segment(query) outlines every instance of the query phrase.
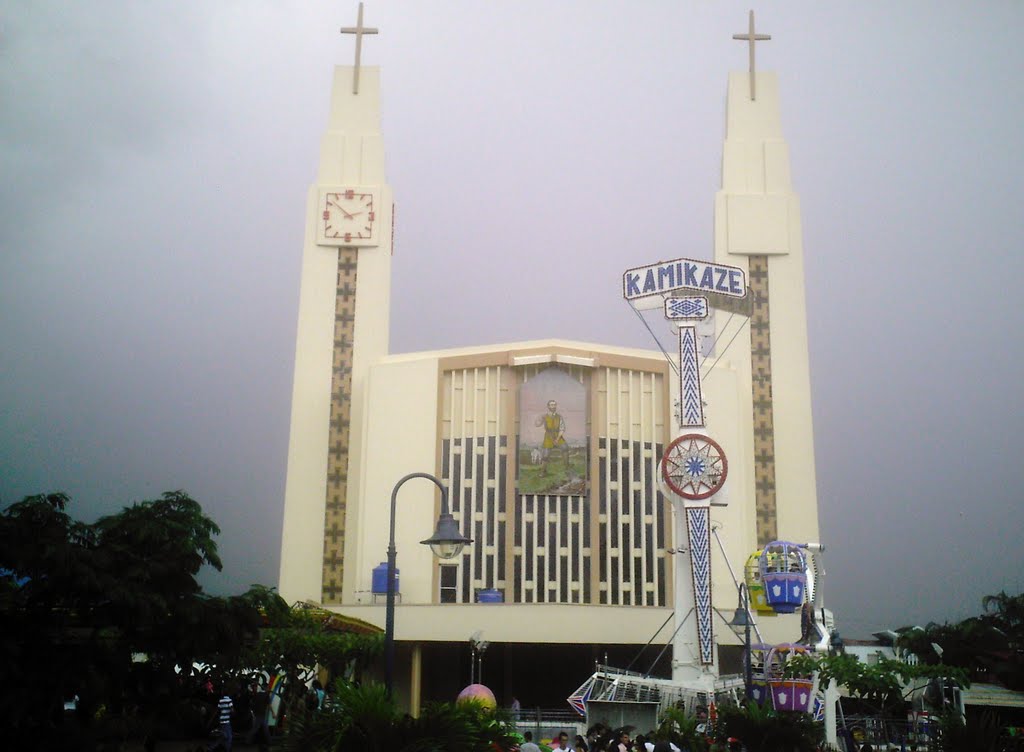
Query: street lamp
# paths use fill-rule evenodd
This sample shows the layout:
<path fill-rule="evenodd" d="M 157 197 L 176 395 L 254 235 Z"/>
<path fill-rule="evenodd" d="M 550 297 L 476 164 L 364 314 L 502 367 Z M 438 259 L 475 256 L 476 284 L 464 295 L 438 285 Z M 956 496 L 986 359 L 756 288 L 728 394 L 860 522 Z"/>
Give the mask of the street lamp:
<path fill-rule="evenodd" d="M 744 674 L 745 696 L 750 699 L 752 684 L 751 657 L 751 643 L 750 628 L 753 622 L 749 610 L 749 593 L 745 583 L 740 583 L 738 588 L 739 604 L 729 625 L 735 627 L 744 627 L 745 654 L 744 665 Z"/>
<path fill-rule="evenodd" d="M 395 514 L 398 490 L 406 482 L 415 478 L 422 478 L 432 481 L 441 492 L 441 510 L 434 535 L 420 543 L 429 545 L 436 558 L 451 559 L 457 556 L 467 544 L 473 542 L 459 531 L 458 526 L 449 511 L 447 490 L 439 479 L 427 473 L 412 473 L 401 478 L 394 487 L 391 497 L 390 524 L 390 535 L 387 556 L 387 579 L 385 645 L 385 683 L 388 696 L 392 695 L 394 657 L 395 582 L 396 558 L 395 535 Z"/>

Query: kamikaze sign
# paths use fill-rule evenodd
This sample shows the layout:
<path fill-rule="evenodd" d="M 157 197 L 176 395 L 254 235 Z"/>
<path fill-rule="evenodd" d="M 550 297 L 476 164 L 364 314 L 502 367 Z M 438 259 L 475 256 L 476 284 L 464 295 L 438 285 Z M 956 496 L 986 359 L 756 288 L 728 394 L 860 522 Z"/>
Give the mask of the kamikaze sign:
<path fill-rule="evenodd" d="M 740 298 L 746 296 L 745 270 L 736 267 L 687 259 L 677 259 L 628 270 L 623 274 L 623 298 L 631 300 L 670 293 L 679 290 L 694 290 Z"/>

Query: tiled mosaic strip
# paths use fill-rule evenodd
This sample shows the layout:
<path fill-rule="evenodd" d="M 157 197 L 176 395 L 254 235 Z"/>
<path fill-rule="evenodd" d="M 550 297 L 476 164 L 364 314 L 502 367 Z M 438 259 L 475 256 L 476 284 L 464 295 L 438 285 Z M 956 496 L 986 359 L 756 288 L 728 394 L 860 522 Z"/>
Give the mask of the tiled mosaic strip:
<path fill-rule="evenodd" d="M 323 559 L 322 604 L 337 604 L 341 602 L 342 592 L 349 454 L 352 373 L 357 259 L 358 249 L 341 247 L 338 251 L 337 289 L 331 388 L 331 398 Z"/>
<path fill-rule="evenodd" d="M 696 619 L 701 664 L 706 665 L 713 664 L 714 651 L 710 559 L 710 506 L 686 507 L 688 539 L 691 561 Z"/>
<path fill-rule="evenodd" d="M 758 545 L 763 545 L 777 538 L 777 524 L 772 387 L 768 265 L 768 257 L 763 255 L 754 255 L 749 257 L 750 294 L 754 300 L 750 322 L 751 330 L 751 361 L 753 409 L 755 497 L 756 521 Z"/>

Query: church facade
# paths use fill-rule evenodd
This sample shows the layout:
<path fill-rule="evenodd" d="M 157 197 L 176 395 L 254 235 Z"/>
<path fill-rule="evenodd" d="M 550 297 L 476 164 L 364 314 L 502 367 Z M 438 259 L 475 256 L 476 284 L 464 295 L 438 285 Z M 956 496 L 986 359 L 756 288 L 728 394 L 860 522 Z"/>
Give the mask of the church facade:
<path fill-rule="evenodd" d="M 601 662 L 624 666 L 641 653 L 633 668 L 663 673 L 738 670 L 738 638 L 716 618 L 714 662 L 702 666 L 690 615 L 700 582 L 693 578 L 680 512 L 663 496 L 658 467 L 664 449 L 681 431 L 680 376 L 662 353 L 556 339 L 394 355 L 388 347 L 392 193 L 386 181 L 379 111 L 379 71 L 343 66 L 335 71 L 330 120 L 322 145 L 319 175 L 309 192 L 299 314 L 279 590 L 288 601 L 307 600 L 384 626 L 384 597 L 374 589 L 374 570 L 386 559 L 391 495 L 397 481 L 410 472 L 430 472 L 447 488 L 453 516 L 473 543 L 452 561 L 440 562 L 419 542 L 430 535 L 440 507 L 435 486 L 425 480 L 406 483 L 398 495 L 396 527 L 400 597 L 394 626 L 400 654 L 395 688 L 415 712 L 421 700 L 450 698 L 470 680 L 470 638 L 489 641 L 482 678 L 506 705 L 514 694 L 526 705 L 559 703 Z M 770 540 L 817 541 L 818 535 L 798 197 L 792 190 L 774 75 L 759 73 L 757 99 L 752 99 L 751 73 L 730 75 L 722 189 L 715 198 L 715 261 L 742 269 L 749 286 L 741 301 L 711 301 L 718 308 L 699 325 L 704 431 L 728 452 L 728 479 L 709 515 L 714 532 L 707 585 L 714 609 L 728 617 L 737 604 L 737 582 L 748 554 Z M 759 628 L 766 642 L 791 641 L 799 637 L 799 616 L 762 617 Z M 543 692 L 529 696 L 538 675 L 546 675 Z M 658 648 L 671 640 L 674 648 L 657 660 Z M 441 668 L 460 666 L 450 677 Z"/>

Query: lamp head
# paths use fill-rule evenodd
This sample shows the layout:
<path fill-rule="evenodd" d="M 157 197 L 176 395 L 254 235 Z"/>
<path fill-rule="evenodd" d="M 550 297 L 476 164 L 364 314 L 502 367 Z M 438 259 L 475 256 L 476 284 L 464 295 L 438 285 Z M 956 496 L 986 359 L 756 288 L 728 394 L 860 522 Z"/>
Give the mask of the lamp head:
<path fill-rule="evenodd" d="M 742 627 L 753 626 L 754 622 L 750 618 L 747 609 L 741 606 L 736 608 L 733 618 L 728 622 L 729 626 L 736 627 Z"/>
<path fill-rule="evenodd" d="M 467 544 L 473 541 L 462 534 L 451 513 L 443 512 L 439 517 L 434 535 L 420 543 L 429 546 L 436 557 L 443 560 L 451 559 L 457 556 Z"/>
<path fill-rule="evenodd" d="M 732 619 L 727 623 L 732 627 L 743 627 L 754 626 L 754 622 L 749 613 L 749 591 L 744 583 L 740 583 L 738 590 L 739 602 Z"/>

